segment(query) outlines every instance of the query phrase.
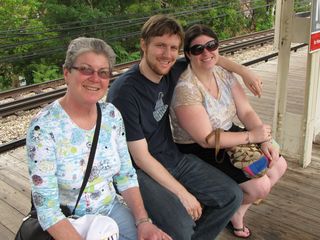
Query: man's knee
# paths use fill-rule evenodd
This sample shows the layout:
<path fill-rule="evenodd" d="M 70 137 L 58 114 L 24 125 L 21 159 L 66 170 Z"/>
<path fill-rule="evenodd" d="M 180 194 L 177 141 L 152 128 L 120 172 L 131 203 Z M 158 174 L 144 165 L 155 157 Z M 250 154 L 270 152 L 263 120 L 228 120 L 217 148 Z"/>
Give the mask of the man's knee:
<path fill-rule="evenodd" d="M 173 239 L 184 240 L 190 240 L 194 232 L 195 223 L 188 214 L 186 210 L 179 199 L 171 192 L 156 182 L 141 170 L 137 172 L 141 192 L 145 207 L 149 215 L 157 226 L 172 237 Z"/>
<path fill-rule="evenodd" d="M 191 240 L 192 235 L 194 234 L 194 230 L 195 224 L 190 217 L 184 217 L 186 216 L 182 217 L 175 217 L 174 221 L 162 221 L 162 222 L 158 224 L 156 223 L 157 226 L 168 234 L 173 238 L 171 239 L 184 240 Z"/>
<path fill-rule="evenodd" d="M 228 185 L 230 186 L 226 189 L 226 193 L 229 198 L 230 202 L 229 203 L 236 208 L 240 207 L 241 204 L 243 200 L 243 192 L 239 186 L 239 185 L 235 183 L 235 184 Z"/>
<path fill-rule="evenodd" d="M 235 194 L 234 192 L 235 196 L 235 201 L 238 205 L 239 207 L 242 203 L 243 199 L 243 192 L 239 186 L 237 184 L 237 186 L 234 190 Z"/>

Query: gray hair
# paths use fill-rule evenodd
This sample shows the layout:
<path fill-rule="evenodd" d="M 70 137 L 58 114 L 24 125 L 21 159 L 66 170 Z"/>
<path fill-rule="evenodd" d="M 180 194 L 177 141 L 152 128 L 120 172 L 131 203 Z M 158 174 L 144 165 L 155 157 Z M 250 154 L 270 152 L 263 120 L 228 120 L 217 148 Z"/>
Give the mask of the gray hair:
<path fill-rule="evenodd" d="M 102 54 L 108 59 L 110 71 L 111 71 L 115 63 L 116 57 L 116 56 L 112 48 L 104 41 L 100 39 L 96 38 L 78 37 L 70 42 L 70 43 L 67 50 L 66 55 L 65 61 L 63 65 L 63 68 L 68 69 L 70 70 L 75 62 L 78 56 L 86 52 L 93 52 L 97 54 Z"/>

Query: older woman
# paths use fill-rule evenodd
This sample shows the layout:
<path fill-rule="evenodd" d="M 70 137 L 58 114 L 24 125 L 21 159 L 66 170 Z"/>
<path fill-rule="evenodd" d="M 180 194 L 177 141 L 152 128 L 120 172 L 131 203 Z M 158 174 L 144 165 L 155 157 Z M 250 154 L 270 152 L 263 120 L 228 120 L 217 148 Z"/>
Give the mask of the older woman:
<path fill-rule="evenodd" d="M 244 194 L 243 203 L 232 219 L 233 233 L 238 237 L 246 238 L 250 236 L 250 230 L 244 225 L 243 220 L 245 213 L 252 203 L 258 199 L 266 197 L 272 187 L 284 173 L 287 167 L 285 159 L 279 156 L 278 150 L 270 143 L 271 135 L 271 127 L 264 124 L 251 106 L 241 86 L 233 74 L 216 65 L 219 58 L 218 45 L 218 39 L 215 33 L 208 27 L 201 25 L 194 25 L 185 32 L 184 50 L 185 56 L 189 64 L 187 70 L 181 75 L 174 92 L 171 108 L 171 113 L 174 139 L 181 151 L 185 153 L 192 153 L 219 169 L 235 180 L 240 186 Z M 271 161 L 269 169 L 265 176 L 251 180 L 240 170 L 234 167 L 227 158 L 227 153 L 221 164 L 217 162 L 214 155 L 215 136 L 206 141 L 206 137 L 213 131 L 219 128 L 230 131 L 221 132 L 220 141 L 221 149 L 247 143 L 261 143 L 261 148 L 264 153 Z M 242 132 L 231 132 L 239 129 L 232 122 L 236 115 L 248 131 Z"/>
<path fill-rule="evenodd" d="M 73 223 L 61 213 L 60 204 L 68 207 L 73 210 L 85 172 L 97 118 L 97 109 L 96 104 L 105 94 L 108 87 L 112 69 L 115 61 L 115 55 L 110 46 L 100 39 L 80 37 L 70 43 L 63 68 L 67 91 L 65 95 L 40 111 L 31 122 L 27 137 L 27 147 L 29 170 L 32 181 L 32 191 L 33 201 L 36 208 L 40 225 L 55 239 L 83 239 Z M 82 195 L 75 213 L 79 216 L 89 215 L 105 215 L 113 219 L 119 227 L 120 239 L 171 239 L 168 235 L 153 225 L 147 214 L 142 201 L 135 172 L 127 148 L 123 123 L 120 113 L 111 103 L 99 103 L 102 114 L 100 134 L 92 169 L 87 185 Z M 115 185 L 123 197 L 129 208 L 119 202 L 115 192 Z"/>

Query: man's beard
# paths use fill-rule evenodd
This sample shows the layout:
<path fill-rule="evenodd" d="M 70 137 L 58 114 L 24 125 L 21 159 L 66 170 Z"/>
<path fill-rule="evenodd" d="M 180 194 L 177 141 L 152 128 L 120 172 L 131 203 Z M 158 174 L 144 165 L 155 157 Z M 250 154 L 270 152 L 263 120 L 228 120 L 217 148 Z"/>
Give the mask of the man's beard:
<path fill-rule="evenodd" d="M 152 63 L 146 56 L 146 63 L 151 70 L 156 74 L 160 76 L 162 76 L 168 74 L 169 71 L 171 70 L 172 66 L 169 66 L 171 67 L 164 70 L 162 70 L 162 69 L 158 67 L 156 63 Z"/>

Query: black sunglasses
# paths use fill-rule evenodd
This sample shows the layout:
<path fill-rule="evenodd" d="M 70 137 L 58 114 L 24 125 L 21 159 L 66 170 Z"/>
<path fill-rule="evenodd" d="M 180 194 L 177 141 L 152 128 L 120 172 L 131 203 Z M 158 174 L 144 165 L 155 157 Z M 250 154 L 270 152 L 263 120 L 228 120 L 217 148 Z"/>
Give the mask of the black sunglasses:
<path fill-rule="evenodd" d="M 212 40 L 203 45 L 199 44 L 193 45 L 193 46 L 189 48 L 189 52 L 193 55 L 199 55 L 203 53 L 205 48 L 206 49 L 209 51 L 213 51 L 217 49 L 219 45 L 218 41 L 216 40 Z"/>
<path fill-rule="evenodd" d="M 73 69 L 77 70 L 82 74 L 87 76 L 91 76 L 92 75 L 96 72 L 97 72 L 98 76 L 103 79 L 109 79 L 111 76 L 111 74 L 109 70 L 104 68 L 97 70 L 97 71 L 92 68 L 88 66 L 83 66 L 75 67 L 77 66 L 72 66 L 71 69 Z"/>

